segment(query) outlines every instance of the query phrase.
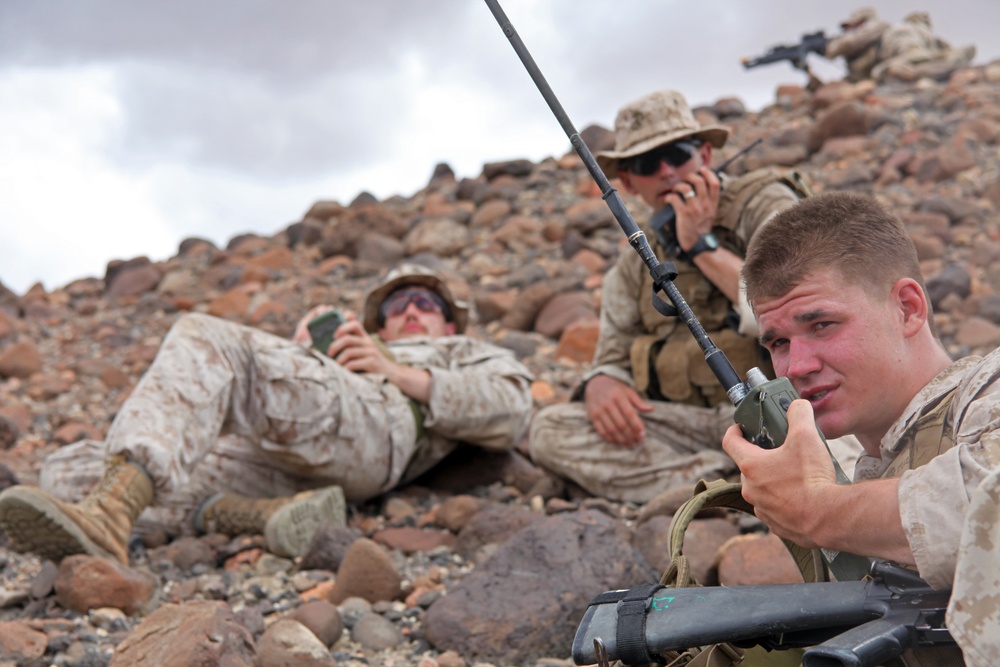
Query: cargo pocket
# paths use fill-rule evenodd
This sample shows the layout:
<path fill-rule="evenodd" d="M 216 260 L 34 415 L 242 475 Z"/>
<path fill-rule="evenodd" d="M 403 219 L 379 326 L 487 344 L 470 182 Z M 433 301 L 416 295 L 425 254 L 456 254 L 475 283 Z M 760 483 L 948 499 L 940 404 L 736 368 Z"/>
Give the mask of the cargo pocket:
<path fill-rule="evenodd" d="M 693 393 L 689 376 L 690 361 L 687 351 L 687 343 L 689 339 L 678 337 L 676 339 L 667 341 L 660 350 L 656 357 L 655 368 L 661 394 L 669 401 L 686 402 L 692 398 Z"/>
<path fill-rule="evenodd" d="M 251 390 L 260 393 L 262 414 L 255 417 L 254 422 L 262 424 L 265 438 L 278 443 L 287 444 L 303 442 L 323 436 L 336 434 L 342 415 L 342 397 L 346 389 L 345 381 L 350 373 L 330 361 L 325 361 L 300 348 L 294 350 L 281 347 L 260 351 L 255 357 L 259 378 L 258 386 Z"/>

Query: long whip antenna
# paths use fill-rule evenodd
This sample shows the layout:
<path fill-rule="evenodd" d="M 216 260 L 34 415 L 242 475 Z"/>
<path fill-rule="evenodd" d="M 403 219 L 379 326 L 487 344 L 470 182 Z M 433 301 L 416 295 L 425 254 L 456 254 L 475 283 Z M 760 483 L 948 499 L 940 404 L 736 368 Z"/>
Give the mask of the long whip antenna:
<path fill-rule="evenodd" d="M 688 304 L 672 281 L 677 275 L 676 266 L 670 261 L 662 263 L 658 260 L 645 235 L 628 211 L 621 197 L 609 181 L 571 121 L 497 0 L 484 0 L 543 97 L 601 191 L 604 199 L 624 233 L 629 243 L 647 266 L 654 281 L 653 303 L 657 310 L 666 315 L 680 315 L 704 353 L 706 361 L 734 404 L 738 404 L 747 394 L 746 386 L 722 351 L 715 346 Z M 664 291 L 673 306 L 673 310 L 659 299 L 656 291 Z"/>

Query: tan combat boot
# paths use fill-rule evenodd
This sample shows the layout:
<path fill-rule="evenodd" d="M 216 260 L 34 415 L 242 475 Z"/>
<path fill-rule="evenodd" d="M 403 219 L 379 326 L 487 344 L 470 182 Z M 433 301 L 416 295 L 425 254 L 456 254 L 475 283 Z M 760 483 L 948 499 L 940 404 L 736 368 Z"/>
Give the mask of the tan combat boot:
<path fill-rule="evenodd" d="M 270 499 L 248 497 L 233 493 L 217 494 L 204 503 L 195 517 L 195 527 L 200 532 L 217 532 L 232 536 L 247 534 L 264 534 L 270 552 L 283 557 L 297 557 L 304 553 L 320 524 L 329 522 L 339 526 L 346 526 L 346 506 L 343 491 L 338 485 L 302 492 L 294 496 Z"/>
<path fill-rule="evenodd" d="M 153 485 L 147 474 L 137 465 L 126 462 L 123 456 L 110 457 L 104 476 L 87 496 L 77 504 L 60 500 L 38 488 L 20 485 L 11 487 L 0 493 L 0 527 L 6 532 L 16 551 L 34 554 L 58 562 L 64 557 L 75 554 L 85 554 L 116 559 L 128 565 L 128 543 L 133 523 L 140 512 L 153 501 Z"/>

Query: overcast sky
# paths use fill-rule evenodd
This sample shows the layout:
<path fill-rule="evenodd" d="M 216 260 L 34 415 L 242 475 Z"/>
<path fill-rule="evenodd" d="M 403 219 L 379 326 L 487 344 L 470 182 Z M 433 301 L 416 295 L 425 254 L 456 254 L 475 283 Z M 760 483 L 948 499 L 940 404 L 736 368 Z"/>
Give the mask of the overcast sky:
<path fill-rule="evenodd" d="M 80 277 L 103 276 L 107 261 L 145 255 L 156 261 L 173 256 L 181 239 L 197 235 L 221 245 L 243 231 L 271 235 L 298 219 L 319 198 L 348 203 L 362 190 L 382 199 L 395 194 L 409 196 L 425 186 L 437 162 L 448 162 L 459 177 L 476 177 L 486 162 L 519 158 L 537 160 L 569 151 L 569 143 L 486 6 L 479 0 L 28 0 L 0 0 L 0 283 L 21 294 L 39 280 L 50 291 Z M 677 88 L 695 105 L 735 95 L 754 111 L 770 103 L 778 83 L 803 83 L 804 77 L 784 62 L 746 71 L 739 60 L 823 28 L 830 36 L 856 5 L 798 0 L 501 0 L 501 4 L 578 130 L 596 122 L 610 128 L 618 106 L 658 88 Z M 1000 1 L 988 0 L 961 2 L 884 0 L 873 3 L 884 18 L 895 22 L 914 9 L 929 10 L 937 33 L 957 46 L 977 44 L 976 64 L 999 58 Z M 814 67 L 823 78 L 839 77 L 843 69 L 815 58 Z"/>

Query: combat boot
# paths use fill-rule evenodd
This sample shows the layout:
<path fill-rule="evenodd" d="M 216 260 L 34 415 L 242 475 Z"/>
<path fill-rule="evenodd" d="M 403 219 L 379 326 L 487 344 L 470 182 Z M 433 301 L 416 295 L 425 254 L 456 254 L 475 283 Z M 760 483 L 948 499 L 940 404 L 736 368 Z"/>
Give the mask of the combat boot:
<path fill-rule="evenodd" d="M 297 557 L 304 553 L 320 524 L 329 522 L 338 526 L 346 526 L 346 506 L 343 491 L 338 485 L 299 493 L 294 496 L 269 499 L 248 497 L 233 493 L 218 494 L 206 501 L 198 511 L 195 518 L 195 527 L 200 532 L 217 532 L 232 536 L 247 534 L 264 534 L 270 552 L 283 557 Z"/>
<path fill-rule="evenodd" d="M 153 498 L 153 485 L 148 475 L 138 466 L 128 462 L 121 456 L 110 457 L 103 477 L 86 497 L 78 503 L 70 503 L 60 500 L 36 487 L 19 485 L 11 487 L 0 493 L 0 526 L 7 534 L 15 551 L 32 554 L 57 562 L 68 555 L 85 554 L 116 559 L 128 565 L 128 544 L 132 526 L 139 513 L 151 503 Z"/>

